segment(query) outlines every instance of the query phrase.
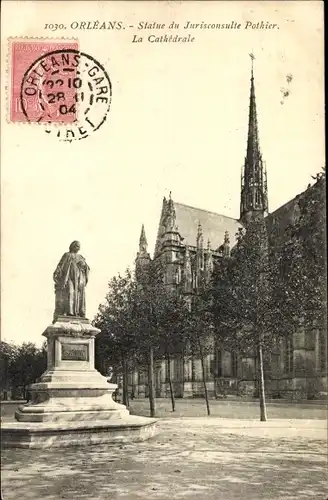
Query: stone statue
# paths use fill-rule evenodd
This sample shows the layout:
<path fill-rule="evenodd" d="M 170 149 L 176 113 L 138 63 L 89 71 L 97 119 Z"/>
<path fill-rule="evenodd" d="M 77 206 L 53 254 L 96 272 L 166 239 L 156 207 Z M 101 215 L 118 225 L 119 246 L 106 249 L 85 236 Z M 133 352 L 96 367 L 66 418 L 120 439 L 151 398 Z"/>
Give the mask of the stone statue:
<path fill-rule="evenodd" d="M 69 252 L 64 253 L 57 266 L 53 276 L 55 287 L 56 302 L 54 316 L 62 315 L 69 316 L 85 317 L 85 287 L 88 282 L 88 276 L 90 268 L 87 264 L 85 259 L 78 253 L 80 249 L 80 243 L 74 240 L 69 247 Z"/>

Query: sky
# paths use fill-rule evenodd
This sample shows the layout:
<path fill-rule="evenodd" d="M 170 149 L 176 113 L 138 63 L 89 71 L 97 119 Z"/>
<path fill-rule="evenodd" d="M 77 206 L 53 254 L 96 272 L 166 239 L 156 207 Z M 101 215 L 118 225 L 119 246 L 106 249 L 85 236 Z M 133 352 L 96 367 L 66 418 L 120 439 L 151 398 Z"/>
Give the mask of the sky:
<path fill-rule="evenodd" d="M 324 164 L 323 10 L 321 2 L 172 2 L 150 3 L 108 2 L 65 2 L 65 9 L 60 7 L 60 2 L 19 2 L 20 16 L 11 16 L 17 7 L 16 2 L 5 2 L 2 19 L 2 97 L 7 105 L 2 107 L 1 160 L 2 217 L 1 222 L 1 320 L 2 340 L 18 342 L 31 341 L 41 344 L 43 332 L 52 321 L 54 303 L 53 270 L 73 239 L 81 241 L 81 252 L 91 268 L 90 279 L 87 289 L 87 316 L 92 319 L 105 296 L 109 279 L 134 265 L 142 222 L 145 226 L 150 252 L 153 252 L 163 197 L 172 191 L 172 200 L 239 218 L 240 176 L 246 148 L 250 79 L 250 52 L 255 54 L 255 85 L 261 150 L 268 172 L 269 210 L 273 211 L 303 190 Z M 67 24 L 65 37 L 78 39 L 80 49 L 96 58 L 107 70 L 113 86 L 112 105 L 105 124 L 87 139 L 70 143 L 61 142 L 38 125 L 10 123 L 8 119 L 8 82 L 11 62 L 8 47 L 8 37 L 62 37 L 62 33 L 45 32 L 44 24 L 50 20 Z M 169 23 L 173 20 L 183 25 L 186 21 L 220 23 L 268 20 L 279 25 L 279 30 L 194 30 L 195 42 L 186 44 L 131 43 L 136 27 L 120 31 L 74 30 L 69 27 L 75 20 L 120 20 L 135 27 L 139 21 Z M 283 99 L 281 88 L 288 88 L 290 94 Z M 287 75 L 292 75 L 292 81 L 287 84 Z"/>

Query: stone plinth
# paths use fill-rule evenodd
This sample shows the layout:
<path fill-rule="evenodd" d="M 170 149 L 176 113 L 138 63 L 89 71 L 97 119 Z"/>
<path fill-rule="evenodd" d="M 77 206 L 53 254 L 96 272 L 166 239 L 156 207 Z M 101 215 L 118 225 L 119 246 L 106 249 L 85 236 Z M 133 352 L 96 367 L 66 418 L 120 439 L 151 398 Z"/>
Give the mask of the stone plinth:
<path fill-rule="evenodd" d="M 30 386 L 31 399 L 28 404 L 20 406 L 14 415 L 17 422 L 2 425 L 2 442 L 4 446 L 31 447 L 65 446 L 95 443 L 105 443 L 147 439 L 155 433 L 155 419 L 131 416 L 125 406 L 112 400 L 112 393 L 117 389 L 117 384 L 110 384 L 94 367 L 94 340 L 99 331 L 86 319 L 62 316 L 56 319 L 55 323 L 49 326 L 43 334 L 47 338 L 48 348 L 48 362 L 47 369 L 38 382 Z"/>
<path fill-rule="evenodd" d="M 52 447 L 54 448 L 107 443 L 125 443 L 143 441 L 153 437 L 156 433 L 156 429 L 155 420 L 149 418 L 129 415 L 127 419 L 113 419 L 109 422 L 105 421 L 76 422 L 40 423 L 28 423 L 22 422 L 2 424 L 1 433 L 1 445 L 6 448 L 10 447 L 23 448 L 34 448 L 43 449 Z"/>

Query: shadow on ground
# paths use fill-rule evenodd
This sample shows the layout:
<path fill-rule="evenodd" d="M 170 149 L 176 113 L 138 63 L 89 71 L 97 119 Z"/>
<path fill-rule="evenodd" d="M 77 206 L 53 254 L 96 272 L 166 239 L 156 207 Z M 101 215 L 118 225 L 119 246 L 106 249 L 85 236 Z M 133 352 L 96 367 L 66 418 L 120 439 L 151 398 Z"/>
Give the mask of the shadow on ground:
<path fill-rule="evenodd" d="M 62 499 L 79 500 L 143 499 L 150 500 L 181 499 L 230 500 L 250 499 L 295 500 L 312 499 L 323 500 L 327 498 L 327 468 L 325 433 L 322 423 L 320 430 L 305 425 L 290 435 L 290 430 L 280 425 L 278 431 L 266 426 L 264 433 L 260 423 L 251 429 L 247 426 L 231 424 L 222 428 L 222 421 L 213 418 L 204 425 L 204 419 L 175 419 L 159 421 L 159 434 L 156 438 L 142 443 L 113 447 L 106 445 L 81 448 L 42 450 L 4 450 L 2 454 L 2 480 L 3 500 L 12 500 L 20 498 L 27 500 L 58 500 Z"/>

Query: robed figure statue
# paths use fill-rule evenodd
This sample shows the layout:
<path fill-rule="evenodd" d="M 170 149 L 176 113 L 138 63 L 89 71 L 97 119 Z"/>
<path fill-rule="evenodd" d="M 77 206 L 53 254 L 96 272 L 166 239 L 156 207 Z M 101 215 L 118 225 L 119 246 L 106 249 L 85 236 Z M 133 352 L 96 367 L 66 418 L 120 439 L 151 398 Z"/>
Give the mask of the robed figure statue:
<path fill-rule="evenodd" d="M 53 275 L 55 286 L 56 301 L 55 310 L 55 316 L 61 315 L 70 316 L 85 317 L 85 287 L 88 281 L 89 268 L 84 257 L 79 254 L 80 244 L 78 241 L 73 241 L 69 247 L 69 251 L 64 254 L 60 260 Z"/>

